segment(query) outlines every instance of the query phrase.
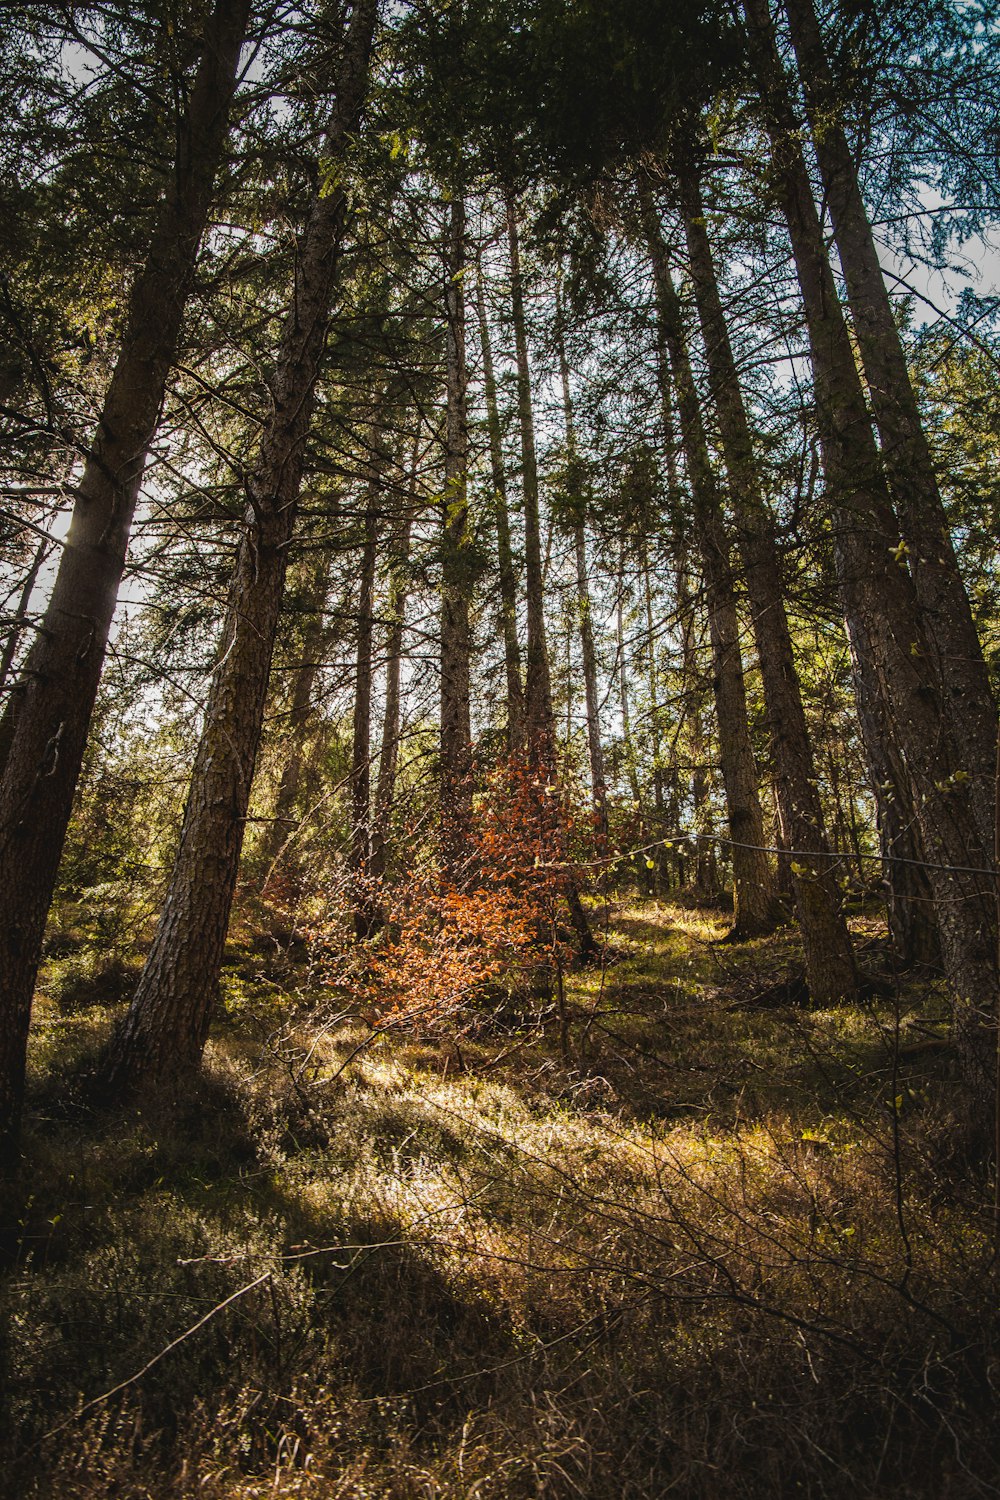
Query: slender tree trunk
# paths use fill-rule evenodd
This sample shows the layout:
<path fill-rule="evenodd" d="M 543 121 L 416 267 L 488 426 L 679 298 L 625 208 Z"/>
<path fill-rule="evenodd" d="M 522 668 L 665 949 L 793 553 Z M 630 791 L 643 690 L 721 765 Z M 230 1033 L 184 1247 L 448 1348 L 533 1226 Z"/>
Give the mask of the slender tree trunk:
<path fill-rule="evenodd" d="M 284 756 L 269 829 L 261 841 L 257 857 L 264 869 L 264 890 L 294 828 L 296 807 L 307 761 L 307 741 L 313 709 L 313 694 L 319 671 L 324 642 L 327 632 L 323 612 L 329 580 L 329 558 L 324 556 L 312 569 L 306 584 L 306 606 L 308 614 L 301 641 L 302 661 L 295 671 L 294 685 L 281 739 Z"/>
<path fill-rule="evenodd" d="M 737 609 L 729 542 L 688 354 L 679 302 L 666 260 L 666 249 L 650 193 L 642 188 L 643 215 L 656 283 L 658 317 L 672 376 L 693 497 L 695 527 L 705 575 L 721 762 L 732 845 L 734 884 L 734 936 L 749 936 L 772 930 L 778 918 L 774 880 L 768 856 L 763 852 L 764 828 L 757 772 L 750 739 Z M 828 912 L 805 891 L 800 908 L 810 932 L 804 935 L 811 983 L 847 985 L 854 968 L 834 961 L 846 949 L 846 929 L 838 925 L 836 903 Z"/>
<path fill-rule="evenodd" d="M 511 539 L 509 504 L 502 448 L 500 416 L 481 268 L 477 266 L 476 299 L 483 363 L 484 398 L 486 409 L 497 535 L 498 566 L 506 677 L 508 746 L 511 752 L 524 749 L 525 721 L 524 689 L 522 685 L 520 646 L 518 636 L 517 579 Z"/>
<path fill-rule="evenodd" d="M 931 887 L 923 863 L 925 857 L 917 816 L 912 801 L 905 765 L 901 762 L 874 669 L 874 653 L 871 643 L 861 639 L 859 624 L 854 625 L 851 642 L 859 720 L 871 784 L 876 803 L 880 850 L 884 860 L 883 875 L 889 929 L 897 959 L 904 965 L 939 962 L 940 954 Z"/>
<path fill-rule="evenodd" d="M 108 1085 L 116 1091 L 134 1088 L 140 1081 L 155 1082 L 197 1068 L 205 1044 L 217 992 L 266 697 L 271 660 L 319 371 L 338 271 L 348 203 L 342 189 L 315 193 L 298 250 L 294 301 L 287 314 L 272 384 L 273 409 L 261 435 L 258 455 L 248 483 L 249 501 L 223 626 L 220 656 L 213 676 L 171 880 L 148 958 L 127 1015 L 113 1038 L 104 1064 Z M 324 145 L 324 157 L 339 159 L 347 136 L 355 129 L 366 89 L 377 0 L 355 0 L 337 82 L 337 100 Z"/>
<path fill-rule="evenodd" d="M 624 621 L 624 583 L 625 552 L 623 538 L 619 551 L 615 619 L 619 698 L 621 711 L 623 746 L 626 774 L 636 810 L 640 809 L 641 793 L 638 778 L 635 751 L 632 738 L 629 681 L 629 664 L 625 638 Z"/>
<path fill-rule="evenodd" d="M 991 1107 L 994 1058 L 993 1023 L 997 980 L 993 880 L 968 871 L 988 868 L 961 753 L 953 733 L 936 654 L 928 642 L 912 579 L 903 561 L 896 563 L 898 532 L 866 407 L 849 335 L 838 298 L 774 40 L 766 0 L 744 0 L 773 152 L 772 174 L 787 223 L 807 320 L 828 496 L 834 521 L 837 567 L 848 627 L 855 653 L 866 652 L 893 739 L 911 785 L 935 903 L 943 960 L 954 994 L 955 1035 L 978 1114 Z"/>
<path fill-rule="evenodd" d="M 44 537 L 39 543 L 21 588 L 18 603 L 0 661 L 0 696 L 8 692 L 7 684 L 16 653 L 21 632 L 27 622 L 27 611 L 40 571 L 54 544 Z M 4 737 L 0 733 L 0 742 Z"/>
<path fill-rule="evenodd" d="M 169 370 L 175 357 L 183 313 L 225 143 L 229 113 L 249 10 L 248 0 L 218 0 L 207 25 L 204 50 L 178 130 L 178 152 L 158 214 L 147 260 L 132 289 L 122 346 L 80 482 L 72 521 L 43 623 L 27 656 L 11 742 L 0 791 L 0 1157 L 12 1161 L 18 1145 L 30 1010 L 44 928 L 86 744 L 147 453 L 158 422 Z"/>
<path fill-rule="evenodd" d="M 934 651 L 946 692 L 946 706 L 954 726 L 956 747 L 971 781 L 970 790 L 983 848 L 992 847 L 994 824 L 994 766 L 997 729 L 996 710 L 983 653 L 958 565 L 931 455 L 858 179 L 854 156 L 842 124 L 840 103 L 828 65 L 812 0 L 785 0 L 822 181 L 846 284 L 855 333 L 881 443 L 882 459 L 895 508 L 908 548 L 910 566 L 930 648 Z"/>
<path fill-rule="evenodd" d="M 650 746 L 651 750 L 653 803 L 656 829 L 662 833 L 665 825 L 663 741 L 657 648 L 657 633 L 653 587 L 653 572 L 651 564 L 648 534 L 644 525 L 641 540 L 641 562 L 647 643 L 646 654 L 648 687 L 650 706 Z M 653 883 L 657 894 L 667 886 L 667 854 L 662 844 L 658 844 L 652 856 L 656 869 L 656 876 Z M 668 475 L 668 490 L 671 482 Z"/>
<path fill-rule="evenodd" d="M 595 825 L 602 850 L 606 847 L 608 836 L 607 797 L 599 709 L 598 668 L 593 627 L 586 548 L 586 522 L 584 500 L 574 497 L 574 520 L 573 527 L 577 590 L 577 609 L 583 667 L 588 747 Z M 563 338 L 560 330 L 558 347 L 568 454 L 571 462 L 577 457 L 576 434 L 568 367 Z"/>
<path fill-rule="evenodd" d="M 394 554 L 388 606 L 389 627 L 386 645 L 386 677 L 384 710 L 375 803 L 371 857 L 372 876 L 379 879 L 385 874 L 390 821 L 394 797 L 399 751 L 401 691 L 401 664 L 408 590 L 405 575 L 409 560 L 412 519 L 412 497 L 403 518 Z M 410 467 L 411 498 L 416 482 L 417 446 L 415 442 Z"/>
<path fill-rule="evenodd" d="M 554 781 L 556 774 L 556 741 L 544 616 L 544 576 L 542 558 L 538 478 L 531 385 L 517 225 L 517 207 L 512 193 L 505 198 L 511 273 L 511 293 L 518 385 L 518 404 L 521 441 L 525 539 L 525 563 L 527 630 L 525 716 L 528 761 L 539 775 Z M 594 952 L 595 944 L 574 876 L 567 876 L 565 892 L 567 904 L 582 955 Z M 557 859 L 564 853 L 565 833 L 557 797 L 547 799 L 551 812 L 551 836 Z"/>
<path fill-rule="evenodd" d="M 472 809 L 470 691 L 471 636 L 469 610 L 470 584 L 470 539 L 468 513 L 468 475 L 469 447 L 466 396 L 467 381 L 464 276 L 467 266 L 465 204 L 459 196 L 451 204 L 446 266 L 447 358 L 447 394 L 441 621 L 441 832 L 444 867 L 451 880 L 460 881 L 467 876 Z"/>
<path fill-rule="evenodd" d="M 686 729 L 687 761 L 683 768 L 687 774 L 688 795 L 691 803 L 691 832 L 685 837 L 686 864 L 682 864 L 681 885 L 685 884 L 684 868 L 691 867 L 694 873 L 690 883 L 696 890 L 701 886 L 703 845 L 700 835 L 706 831 L 704 809 L 707 780 L 705 771 L 706 739 L 704 725 L 706 694 L 704 686 L 705 677 L 698 660 L 698 606 L 688 570 L 688 560 L 683 551 L 678 558 L 677 589 L 681 621 L 683 709 L 680 721 Z M 709 633 L 714 665 L 714 644 L 709 627 Z"/>
<path fill-rule="evenodd" d="M 378 536 L 375 483 L 368 490 L 360 574 L 350 797 L 352 822 L 351 866 L 355 882 L 354 915 L 355 934 L 361 939 L 370 936 L 376 924 L 375 904 L 367 883 L 370 873 L 371 841 L 371 704 L 373 665 L 373 605 Z"/>
<path fill-rule="evenodd" d="M 16 683 L 8 687 L 8 681 L 17 651 L 22 630 L 28 624 L 27 613 L 33 591 L 40 571 L 51 550 L 53 543 L 44 537 L 39 543 L 31 565 L 22 585 L 15 614 L 10 624 L 10 632 L 5 643 L 0 663 L 0 698 L 5 698 L 0 715 L 0 779 L 3 774 L 13 735 L 17 694 Z"/>
<path fill-rule="evenodd" d="M 854 963 L 832 864 L 824 855 L 829 849 L 784 599 L 773 521 L 766 507 L 748 419 L 721 300 L 696 170 L 689 161 L 681 166 L 679 183 L 689 260 L 722 442 L 752 615 L 783 828 L 793 848 L 818 854 L 814 862 L 797 857 L 790 866 L 793 892 L 801 923 L 804 911 L 816 929 L 815 956 L 806 960 L 811 992 L 814 977 L 822 982 L 817 1001 L 855 992 Z"/>
<path fill-rule="evenodd" d="M 539 503 L 539 489 L 531 387 L 517 223 L 517 207 L 513 195 L 507 195 L 506 210 L 511 271 L 511 295 L 517 371 L 519 423 L 521 442 L 524 513 L 527 617 L 526 688 L 525 700 L 529 756 L 547 768 L 553 764 L 554 744 L 550 673 L 546 643 L 543 601 L 544 595 Z"/>

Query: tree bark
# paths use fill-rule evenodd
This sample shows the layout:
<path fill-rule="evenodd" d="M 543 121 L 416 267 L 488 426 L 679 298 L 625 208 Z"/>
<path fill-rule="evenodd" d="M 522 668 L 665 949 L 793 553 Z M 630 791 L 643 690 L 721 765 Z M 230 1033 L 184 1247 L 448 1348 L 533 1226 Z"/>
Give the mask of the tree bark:
<path fill-rule="evenodd" d="M 261 840 L 256 858 L 264 869 L 263 895 L 295 827 L 295 812 L 307 762 L 307 740 L 313 709 L 313 694 L 321 662 L 324 640 L 327 634 L 323 612 L 329 580 L 329 559 L 325 555 L 318 563 L 314 563 L 306 583 L 306 607 L 309 613 L 301 637 L 302 662 L 296 669 L 291 701 L 287 712 L 282 743 L 286 748 L 268 832 Z"/>
<path fill-rule="evenodd" d="M 896 957 L 903 966 L 938 963 L 940 950 L 934 914 L 932 890 L 924 866 L 925 854 L 905 768 L 901 761 L 874 671 L 872 643 L 861 641 L 859 624 L 855 623 L 851 640 L 859 720 L 871 784 L 876 805 L 888 925 Z"/>
<path fill-rule="evenodd" d="M 14 662 L 21 633 L 27 622 L 27 612 L 38 576 L 54 545 L 49 539 L 43 538 L 38 545 L 22 585 L 15 613 L 10 625 L 10 631 L 0 657 L 0 698 L 8 695 L 8 679 Z M 9 737 L 0 728 L 0 775 L 6 759 L 6 750 L 9 745 Z M 13 729 L 13 715 L 11 721 L 11 734 Z"/>
<path fill-rule="evenodd" d="M 112 1040 L 103 1067 L 111 1091 L 133 1090 L 140 1082 L 159 1083 L 199 1066 L 216 998 L 265 703 L 271 660 L 319 372 L 338 272 L 348 201 L 340 188 L 315 192 L 298 249 L 294 298 L 286 318 L 272 384 L 272 412 L 262 431 L 257 459 L 248 482 L 249 501 L 224 620 L 219 658 L 213 675 L 171 880 L 148 958 L 128 1012 Z M 348 25 L 337 83 L 337 98 L 323 147 L 323 156 L 337 161 L 356 126 L 365 94 L 377 0 L 356 0 Z"/>
<path fill-rule="evenodd" d="M 716 407 L 757 646 L 782 828 L 793 849 L 816 852 L 813 862 L 797 856 L 788 866 L 800 924 L 805 910 L 817 928 L 814 959 L 807 958 L 807 972 L 823 985 L 816 1000 L 823 1004 L 841 991 L 845 997 L 856 992 L 856 972 L 829 852 L 827 835 L 786 610 L 773 520 L 766 505 L 751 432 L 721 299 L 696 166 L 682 157 L 678 177 L 688 256 L 706 353 L 711 390 Z"/>
<path fill-rule="evenodd" d="M 517 372 L 518 406 L 522 461 L 522 485 L 524 509 L 527 630 L 525 707 L 529 757 L 545 767 L 552 766 L 555 748 L 549 663 L 546 643 L 543 600 L 544 590 L 540 533 L 539 491 L 531 386 L 517 222 L 517 204 L 512 194 L 505 199 L 511 274 L 511 296 Z"/>
<path fill-rule="evenodd" d="M 360 940 L 369 937 L 377 924 L 375 901 L 368 885 L 372 844 L 371 815 L 371 707 L 373 664 L 373 612 L 378 533 L 375 485 L 374 481 L 368 488 L 360 575 L 350 794 L 352 823 L 351 834 L 351 866 L 355 884 L 354 907 L 355 934 Z"/>
<path fill-rule="evenodd" d="M 544 616 L 544 583 L 542 561 L 538 478 L 530 372 L 517 225 L 517 205 L 512 193 L 505 198 L 511 273 L 511 293 L 518 386 L 519 423 L 521 439 L 525 537 L 525 568 L 527 616 L 525 719 L 528 762 L 539 779 L 556 780 L 556 741 Z M 565 886 L 567 904 L 582 955 L 594 952 L 595 944 L 574 876 L 569 874 Z M 565 853 L 565 832 L 556 796 L 546 799 L 551 811 L 551 837 L 557 859 Z"/>
<path fill-rule="evenodd" d="M 78 488 L 73 516 L 45 617 L 25 661 L 21 692 L 0 794 L 0 1159 L 14 1160 L 18 1147 L 30 1009 L 46 920 L 86 744 L 146 458 L 160 416 L 168 374 L 176 354 L 183 314 L 222 156 L 241 49 L 249 13 L 249 0 L 217 0 L 206 29 L 204 48 L 184 114 L 178 121 L 178 151 L 159 210 L 147 260 L 131 291 L 122 346 Z"/>
<path fill-rule="evenodd" d="M 441 592 L 441 834 L 443 863 L 447 875 L 458 884 L 467 877 L 472 811 L 470 687 L 471 659 L 471 634 L 469 613 L 471 544 L 468 513 L 468 471 L 469 455 L 464 277 L 467 266 L 464 200 L 456 196 L 451 203 L 446 262 L 447 394 L 444 509 L 442 536 L 443 562 Z"/>
<path fill-rule="evenodd" d="M 759 782 L 750 739 L 738 616 L 729 541 L 694 382 L 679 303 L 666 258 L 666 248 L 650 191 L 643 185 L 640 193 L 644 225 L 654 273 L 658 318 L 673 381 L 694 506 L 694 522 L 705 576 L 721 763 L 726 796 L 734 876 L 734 936 L 750 936 L 773 930 L 778 918 L 774 877 L 764 848 L 764 824 L 759 795 Z M 836 904 L 812 900 L 812 891 L 804 891 L 800 907 L 810 980 L 822 986 L 847 984 L 854 968 L 835 961 L 845 947 L 846 931 L 837 921 Z"/>
<path fill-rule="evenodd" d="M 842 111 L 827 61 L 812 0 L 784 0 L 803 84 L 812 137 L 844 276 L 858 347 L 880 438 L 883 465 L 904 538 L 928 642 L 935 654 L 963 767 L 969 775 L 971 796 L 983 847 L 992 848 L 994 822 L 994 767 L 997 730 L 996 706 L 968 597 L 954 551 L 950 527 L 860 187 L 854 157 L 841 121 Z"/>
<path fill-rule="evenodd" d="M 418 446 L 415 440 L 409 469 L 411 494 L 394 549 L 388 608 L 389 626 L 386 644 L 386 675 L 384 709 L 376 792 L 371 855 L 372 877 L 380 878 L 385 874 L 390 821 L 394 797 L 399 752 L 401 692 L 401 663 L 408 589 L 404 574 L 409 562 L 413 496 L 416 480 Z"/>
<path fill-rule="evenodd" d="M 477 266 L 476 299 L 483 363 L 484 398 L 486 410 L 497 535 L 498 566 L 506 680 L 508 749 L 512 752 L 524 749 L 525 725 L 525 710 L 518 628 L 517 579 L 511 539 L 509 503 L 502 447 L 499 408 L 481 268 Z"/>
<path fill-rule="evenodd" d="M 789 233 L 807 321 L 828 497 L 835 528 L 835 554 L 848 629 L 855 653 L 866 653 L 888 726 L 912 791 L 934 899 L 944 965 L 954 994 L 954 1028 L 965 1077 L 979 1114 L 992 1106 L 993 1022 L 997 978 L 993 879 L 970 871 L 990 868 L 969 791 L 969 777 L 950 720 L 936 653 L 928 642 L 912 578 L 897 550 L 898 532 L 847 329 L 831 271 L 775 43 L 766 0 L 745 0 L 765 116 L 772 142 L 772 175 Z"/>
<path fill-rule="evenodd" d="M 600 721 L 597 659 L 593 627 L 586 549 L 586 523 L 584 503 L 579 497 L 573 497 L 574 511 L 573 532 L 577 590 L 577 609 L 583 667 L 588 746 L 595 825 L 602 852 L 606 847 L 608 838 L 607 794 Z M 575 425 L 569 376 L 564 341 L 560 330 L 558 348 L 568 455 L 572 463 L 577 454 Z"/>

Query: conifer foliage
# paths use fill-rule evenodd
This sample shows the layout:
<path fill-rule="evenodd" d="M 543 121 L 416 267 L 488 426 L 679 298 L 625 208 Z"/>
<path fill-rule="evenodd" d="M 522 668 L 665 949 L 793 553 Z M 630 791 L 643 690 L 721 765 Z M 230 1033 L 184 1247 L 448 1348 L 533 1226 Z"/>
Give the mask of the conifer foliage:
<path fill-rule="evenodd" d="M 983 410 L 995 404 L 996 306 L 969 285 L 933 327 L 899 288 L 907 250 L 943 266 L 958 244 L 991 229 L 996 52 L 989 7 L 856 5 L 429 0 L 311 0 L 291 8 L 230 0 L 6 6 L 2 180 L 12 219 L 0 266 L 4 612 L 0 676 L 0 1137 L 8 1170 L 17 1170 L 32 1001 L 50 923 L 98 865 L 127 905 L 111 851 L 80 851 L 84 825 L 99 842 L 115 809 L 95 807 L 131 755 L 137 784 L 169 755 L 171 807 L 144 846 L 132 992 L 95 1067 L 107 1098 L 178 1087 L 200 1069 L 235 923 L 281 891 L 282 923 L 314 932 L 328 976 L 348 975 L 371 1014 L 442 1020 L 524 971 L 555 974 L 598 953 L 594 912 L 615 884 L 729 904 L 734 942 L 795 922 L 812 1004 L 857 1005 L 868 984 L 848 918 L 861 902 L 883 910 L 896 965 L 930 964 L 949 989 L 958 1074 L 969 1117 L 985 1132 L 994 1105 L 997 969 L 995 806 L 997 576 L 988 545 L 997 505 Z"/>

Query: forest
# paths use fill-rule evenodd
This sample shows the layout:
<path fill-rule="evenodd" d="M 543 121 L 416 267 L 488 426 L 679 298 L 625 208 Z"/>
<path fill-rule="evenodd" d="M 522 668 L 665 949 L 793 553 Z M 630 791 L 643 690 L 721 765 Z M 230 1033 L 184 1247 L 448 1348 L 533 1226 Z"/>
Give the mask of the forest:
<path fill-rule="evenodd" d="M 1000 1490 L 1000 16 L 994 0 L 7 0 L 0 10 L 0 1485 L 11 1500 L 308 1500 L 990 1498 Z"/>

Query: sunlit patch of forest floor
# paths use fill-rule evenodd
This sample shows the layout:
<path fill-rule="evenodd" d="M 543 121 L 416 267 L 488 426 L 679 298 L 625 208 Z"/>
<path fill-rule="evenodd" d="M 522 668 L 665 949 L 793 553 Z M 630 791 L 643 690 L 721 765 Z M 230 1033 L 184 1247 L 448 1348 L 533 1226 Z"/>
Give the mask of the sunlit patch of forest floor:
<path fill-rule="evenodd" d="M 96 987 L 69 1006 L 57 963 L 50 966 L 35 1029 L 25 1166 L 1 1233 L 3 1493 L 21 1497 L 487 1497 L 992 1496 L 1000 1492 L 998 1275 L 992 1257 L 986 1146 L 962 1125 L 945 1034 L 946 998 L 931 976 L 893 976 L 875 918 L 855 922 L 870 985 L 862 1003 L 818 1012 L 798 1001 L 792 929 L 752 944 L 721 944 L 725 915 L 639 900 L 593 915 L 608 939 L 603 960 L 566 973 L 562 1000 L 501 996 L 440 1031 L 372 1030 L 294 966 L 245 946 L 227 971 L 227 1013 L 211 1041 L 204 1078 L 183 1097 L 111 1114 L 80 1108 L 67 1081 L 115 1015 Z"/>

